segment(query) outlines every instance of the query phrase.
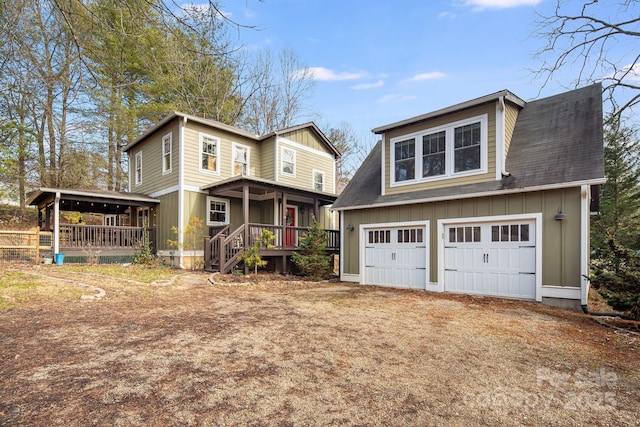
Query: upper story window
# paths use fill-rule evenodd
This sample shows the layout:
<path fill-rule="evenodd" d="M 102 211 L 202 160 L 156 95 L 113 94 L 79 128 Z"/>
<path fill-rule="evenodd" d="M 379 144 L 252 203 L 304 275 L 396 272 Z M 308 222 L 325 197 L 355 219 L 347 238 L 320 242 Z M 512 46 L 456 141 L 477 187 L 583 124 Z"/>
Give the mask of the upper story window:
<path fill-rule="evenodd" d="M 446 178 L 483 173 L 487 172 L 488 130 L 488 119 L 486 114 L 442 126 L 391 139 L 391 162 L 394 166 L 391 184 L 422 182 Z"/>
<path fill-rule="evenodd" d="M 142 151 L 140 151 L 135 154 L 135 184 L 137 185 L 141 185 L 142 183 Z"/>
<path fill-rule="evenodd" d="M 172 167 L 172 134 L 170 133 L 162 137 L 162 168 L 163 174 L 171 173 Z"/>
<path fill-rule="evenodd" d="M 233 151 L 232 166 L 233 176 L 236 176 L 240 175 L 245 176 L 249 175 L 249 147 L 242 145 L 233 143 Z"/>
<path fill-rule="evenodd" d="M 207 225 L 212 226 L 225 225 L 229 223 L 229 200 L 225 199 L 221 199 L 212 197 L 207 197 Z"/>
<path fill-rule="evenodd" d="M 281 174 L 284 175 L 291 176 L 295 177 L 296 153 L 294 150 L 288 148 L 282 147 L 281 154 Z"/>
<path fill-rule="evenodd" d="M 200 170 L 216 173 L 219 173 L 219 146 L 220 142 L 218 138 L 203 134 L 200 134 L 201 160 Z"/>
<path fill-rule="evenodd" d="M 313 186 L 314 190 L 322 192 L 325 191 L 324 188 L 325 176 L 324 172 L 314 170 L 313 173 Z"/>

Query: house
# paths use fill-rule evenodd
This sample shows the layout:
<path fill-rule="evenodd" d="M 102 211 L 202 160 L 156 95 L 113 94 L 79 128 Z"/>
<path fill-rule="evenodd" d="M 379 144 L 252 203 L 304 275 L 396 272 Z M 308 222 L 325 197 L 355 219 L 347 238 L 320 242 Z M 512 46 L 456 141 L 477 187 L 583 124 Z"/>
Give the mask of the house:
<path fill-rule="evenodd" d="M 275 233 L 274 249 L 262 252 L 282 271 L 287 271 L 287 259 L 296 250 L 298 239 L 315 218 L 324 226 L 328 237 L 330 249 L 337 253 L 339 238 L 329 206 L 335 201 L 336 163 L 340 153 L 314 123 L 306 123 L 260 136 L 214 121 L 174 111 L 122 149 L 129 157 L 129 175 L 128 192 L 109 192 L 54 189 L 39 189 L 30 196 L 29 203 L 40 207 L 43 229 L 58 230 L 56 241 L 62 241 L 54 251 L 72 252 L 86 246 L 101 247 L 108 252 L 130 250 L 133 241 L 140 241 L 145 230 L 151 230 L 153 249 L 168 262 L 185 268 L 204 259 L 207 269 L 228 272 L 237 264 L 239 255 L 266 229 Z M 104 213 L 103 226 L 94 226 L 88 234 L 86 225 L 61 223 L 58 212 L 65 209 Z M 189 246 L 188 225 L 191 217 L 200 218 L 204 223 L 208 237 L 204 243 L 199 238 L 194 251 Z M 126 240 L 122 234 L 127 228 L 136 235 Z M 172 246 L 168 240 L 178 241 L 178 247 Z"/>
<path fill-rule="evenodd" d="M 603 130 L 601 86 L 597 84 L 546 98 L 527 102 L 505 90 L 415 117 L 372 129 L 381 139 L 332 207 L 341 214 L 340 271 L 342 280 L 360 283 L 522 299 L 567 306 L 587 303 L 589 263 L 589 233 L 592 196 L 604 181 Z"/>

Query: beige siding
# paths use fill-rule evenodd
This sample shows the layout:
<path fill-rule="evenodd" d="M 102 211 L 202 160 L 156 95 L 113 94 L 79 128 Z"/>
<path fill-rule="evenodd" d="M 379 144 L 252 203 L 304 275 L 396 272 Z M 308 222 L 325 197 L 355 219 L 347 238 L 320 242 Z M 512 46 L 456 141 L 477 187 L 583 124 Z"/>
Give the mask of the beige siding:
<path fill-rule="evenodd" d="M 321 156 L 281 140 L 279 140 L 279 151 L 278 156 L 279 160 L 278 173 L 278 180 L 281 184 L 304 188 L 313 190 L 313 170 L 324 173 L 324 192 L 330 193 L 334 193 L 335 167 L 335 162 L 333 158 Z M 296 152 L 295 177 L 282 174 L 282 156 L 281 154 L 283 146 Z"/>
<path fill-rule="evenodd" d="M 176 120 L 164 126 L 141 143 L 129 151 L 129 172 L 131 176 L 131 192 L 146 194 L 150 194 L 157 191 L 165 189 L 178 184 L 178 126 Z M 172 136 L 172 169 L 170 173 L 163 175 L 162 170 L 162 138 L 170 132 Z M 142 185 L 136 185 L 135 180 L 135 157 L 138 152 L 142 152 Z"/>
<path fill-rule="evenodd" d="M 176 236 L 171 230 L 173 226 L 178 226 L 178 193 L 177 191 L 158 197 L 160 202 L 155 219 L 155 223 L 157 224 L 157 246 L 158 250 L 166 250 L 173 249 L 167 243 L 167 239 L 175 240 Z"/>
<path fill-rule="evenodd" d="M 496 133 L 495 104 L 491 103 L 444 116 L 432 119 L 426 122 L 391 131 L 384 135 L 384 157 L 385 165 L 384 169 L 385 185 L 385 190 L 386 194 L 398 194 L 410 191 L 438 188 L 495 180 L 496 170 Z M 413 184 L 390 187 L 390 171 L 393 171 L 390 164 L 391 155 L 390 148 L 390 139 L 418 132 L 435 127 L 441 126 L 487 113 L 488 119 L 488 133 L 487 137 L 488 141 L 487 154 L 488 158 L 487 169 L 487 173 L 476 175 L 446 179 L 430 182 L 422 182 Z"/>
<path fill-rule="evenodd" d="M 275 180 L 275 137 L 270 137 L 260 143 L 261 155 L 261 177 L 265 179 Z"/>
<path fill-rule="evenodd" d="M 510 103 L 505 103 L 505 155 L 507 154 L 513 134 L 515 127 L 516 122 L 520 108 Z"/>
<path fill-rule="evenodd" d="M 344 225 L 354 225 L 355 231 L 344 231 L 344 274 L 359 274 L 359 226 L 373 223 L 430 220 L 430 282 L 437 282 L 438 263 L 437 256 L 438 239 L 437 232 L 437 221 L 443 219 L 535 213 L 543 212 L 542 229 L 542 285 L 580 286 L 580 212 L 581 206 L 580 187 L 562 190 L 554 190 L 479 198 L 368 209 L 344 212 Z M 554 216 L 561 207 L 569 219 L 562 221 L 555 220 Z"/>
<path fill-rule="evenodd" d="M 320 141 L 315 133 L 308 128 L 304 128 L 293 132 L 289 132 L 281 135 L 280 136 L 314 149 L 320 151 L 329 153 L 325 144 Z"/>
<path fill-rule="evenodd" d="M 199 187 L 220 181 L 232 177 L 232 147 L 234 143 L 249 147 L 249 175 L 261 177 L 261 156 L 259 144 L 254 141 L 247 138 L 212 128 L 193 122 L 188 122 L 184 130 L 184 184 Z M 200 170 L 200 152 L 201 148 L 200 143 L 200 133 L 208 135 L 219 139 L 220 143 L 218 164 L 219 173 L 215 174 L 210 172 Z"/>

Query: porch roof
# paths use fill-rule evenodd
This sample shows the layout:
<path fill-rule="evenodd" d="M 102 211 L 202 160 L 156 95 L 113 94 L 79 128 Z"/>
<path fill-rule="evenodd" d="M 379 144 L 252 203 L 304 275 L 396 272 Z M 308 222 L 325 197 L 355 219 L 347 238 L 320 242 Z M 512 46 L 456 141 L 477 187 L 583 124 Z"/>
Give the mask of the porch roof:
<path fill-rule="evenodd" d="M 257 195 L 263 195 L 272 192 L 282 192 L 286 194 L 313 200 L 317 200 L 320 205 L 330 205 L 338 198 L 335 194 L 323 192 L 319 192 L 288 185 L 284 185 L 274 181 L 257 177 L 237 176 L 201 187 L 201 190 L 206 191 L 211 195 L 222 194 L 228 195 L 236 191 L 240 192 L 238 197 L 242 197 L 242 186 L 248 185 L 250 194 Z"/>
<path fill-rule="evenodd" d="M 152 206 L 161 203 L 158 199 L 152 198 L 141 194 L 103 190 L 93 190 L 50 188 L 43 187 L 31 192 L 27 200 L 27 204 L 41 207 L 55 200 L 56 194 L 60 196 L 61 209 L 71 211 L 112 214 L 120 214 L 132 207 Z"/>

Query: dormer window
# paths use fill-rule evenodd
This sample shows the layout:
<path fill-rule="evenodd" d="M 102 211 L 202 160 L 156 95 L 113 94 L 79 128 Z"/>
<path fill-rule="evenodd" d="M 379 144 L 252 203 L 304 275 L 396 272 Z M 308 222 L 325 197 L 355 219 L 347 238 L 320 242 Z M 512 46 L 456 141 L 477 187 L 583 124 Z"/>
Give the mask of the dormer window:
<path fill-rule="evenodd" d="M 487 154 L 488 146 L 487 115 L 483 115 L 391 139 L 391 161 L 394 166 L 391 184 L 396 185 L 430 181 L 461 176 L 478 174 L 487 172 Z"/>

